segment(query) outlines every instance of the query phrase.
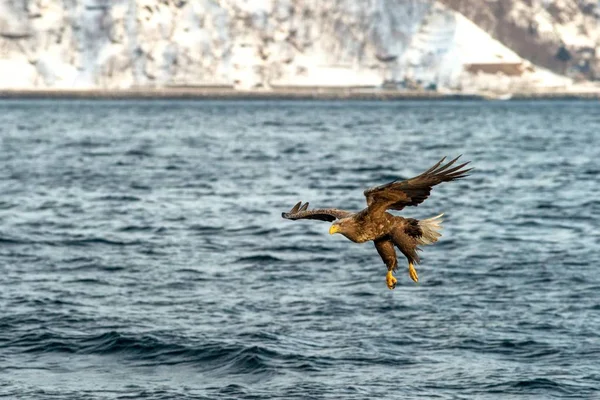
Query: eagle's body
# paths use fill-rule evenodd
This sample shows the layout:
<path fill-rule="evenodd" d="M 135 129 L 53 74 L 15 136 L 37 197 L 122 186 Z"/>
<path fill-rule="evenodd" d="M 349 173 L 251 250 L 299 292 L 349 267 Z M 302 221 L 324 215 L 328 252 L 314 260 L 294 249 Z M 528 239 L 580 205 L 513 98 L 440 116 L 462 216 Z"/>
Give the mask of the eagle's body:
<path fill-rule="evenodd" d="M 409 274 L 414 281 L 419 280 L 413 264 L 419 263 L 418 246 L 432 244 L 436 242 L 440 236 L 442 214 L 429 219 L 421 220 L 400 217 L 387 212 L 388 209 L 400 210 L 406 206 L 416 206 L 425 200 L 429 195 L 432 187 L 442 182 L 463 178 L 470 169 L 462 169 L 467 163 L 451 168 L 459 157 L 440 167 L 445 158 L 419 176 L 400 182 L 396 181 L 366 190 L 367 208 L 355 213 L 337 209 L 324 209 L 308 210 L 308 203 L 295 205 L 290 212 L 282 214 L 283 218 L 295 220 L 300 219 L 314 219 L 333 222 L 329 234 L 340 233 L 353 242 L 358 243 L 373 241 L 378 252 L 388 269 L 386 280 L 388 288 L 393 289 L 397 281 L 391 273 L 397 269 L 396 246 L 407 259 L 409 264 Z"/>

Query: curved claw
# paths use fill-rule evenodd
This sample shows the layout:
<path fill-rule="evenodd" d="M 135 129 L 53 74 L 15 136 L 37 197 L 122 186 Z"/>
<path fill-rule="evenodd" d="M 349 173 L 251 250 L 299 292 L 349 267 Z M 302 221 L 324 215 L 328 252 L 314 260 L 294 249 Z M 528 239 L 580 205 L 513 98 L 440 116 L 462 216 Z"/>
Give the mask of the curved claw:
<path fill-rule="evenodd" d="M 386 275 L 386 284 L 388 288 L 388 289 L 392 290 L 396 287 L 397 281 L 397 279 L 392 275 L 392 271 L 388 271 Z"/>

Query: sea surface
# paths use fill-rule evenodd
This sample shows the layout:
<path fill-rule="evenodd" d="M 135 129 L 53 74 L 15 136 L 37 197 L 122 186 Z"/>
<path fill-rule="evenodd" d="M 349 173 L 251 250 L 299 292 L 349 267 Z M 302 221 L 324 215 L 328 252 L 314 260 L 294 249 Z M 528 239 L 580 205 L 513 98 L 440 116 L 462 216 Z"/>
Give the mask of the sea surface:
<path fill-rule="evenodd" d="M 145 101 L 2 100 L 0 112 L 0 397 L 19 399 L 391 399 L 600 398 L 600 102 L 510 102 Z M 392 292 L 385 287 L 385 267 L 371 243 L 353 244 L 340 235 L 329 236 L 327 222 L 282 220 L 281 215 L 299 201 L 310 201 L 311 207 L 364 208 L 363 189 L 420 173 L 444 156 L 462 155 L 475 168 L 469 178 L 436 186 L 426 202 L 397 214 L 422 219 L 445 212 L 444 235 L 437 244 L 423 248 L 418 285 L 409 280 L 404 257 L 399 259 L 398 286 Z"/>

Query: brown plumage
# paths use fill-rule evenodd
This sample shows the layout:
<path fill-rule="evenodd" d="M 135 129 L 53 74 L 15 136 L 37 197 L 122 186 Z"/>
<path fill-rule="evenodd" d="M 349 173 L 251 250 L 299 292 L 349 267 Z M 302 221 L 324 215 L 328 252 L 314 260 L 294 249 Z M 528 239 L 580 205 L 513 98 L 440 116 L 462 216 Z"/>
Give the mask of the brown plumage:
<path fill-rule="evenodd" d="M 333 222 L 329 230 L 330 234 L 340 233 L 353 242 L 359 243 L 373 241 L 378 252 L 388 269 L 386 280 L 388 288 L 393 289 L 397 281 L 391 273 L 397 269 L 396 246 L 409 262 L 409 274 L 414 281 L 419 280 L 414 265 L 420 261 L 418 254 L 419 245 L 426 245 L 435 243 L 441 235 L 441 214 L 430 219 L 420 220 L 392 215 L 386 210 L 401 210 L 407 206 L 416 206 L 426 200 L 430 194 L 432 187 L 438 184 L 466 177 L 470 169 L 463 169 L 469 162 L 454 166 L 460 156 L 443 165 L 445 157 L 428 170 L 413 178 L 402 181 L 395 181 L 365 190 L 364 194 L 367 202 L 367 207 L 359 212 L 353 212 L 336 209 L 318 209 L 308 210 L 308 203 L 299 202 L 287 213 L 282 213 L 283 218 L 294 220 L 303 219 L 312 219 Z"/>

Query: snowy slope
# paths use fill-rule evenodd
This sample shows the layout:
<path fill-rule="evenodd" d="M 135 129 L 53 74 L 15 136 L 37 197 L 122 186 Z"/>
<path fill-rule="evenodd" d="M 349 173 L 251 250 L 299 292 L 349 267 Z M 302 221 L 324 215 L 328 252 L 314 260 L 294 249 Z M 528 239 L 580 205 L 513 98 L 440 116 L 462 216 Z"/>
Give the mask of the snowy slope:
<path fill-rule="evenodd" d="M 600 79 L 600 0 L 595 0 L 438 0 L 438 1 L 463 14 L 496 39 L 533 63 L 560 73 L 565 73 L 575 78 Z"/>
<path fill-rule="evenodd" d="M 434 85 L 440 89 L 463 90 L 492 89 L 489 77 L 481 78 L 465 73 L 465 65 L 474 63 L 521 62 L 521 58 L 457 12 L 437 2 L 426 0 L 309 0 L 301 2 L 290 0 L 182 0 L 169 1 L 143 0 L 37 0 L 26 2 L 15 0 L 0 0 L 0 88 L 107 88 L 160 87 L 170 85 L 231 85 L 242 89 L 287 86 L 380 86 L 385 80 L 399 82 L 414 81 L 423 87 Z M 529 86 L 564 85 L 570 82 L 547 71 L 534 68 L 519 78 L 498 77 L 495 89 L 500 90 L 507 85 Z"/>

